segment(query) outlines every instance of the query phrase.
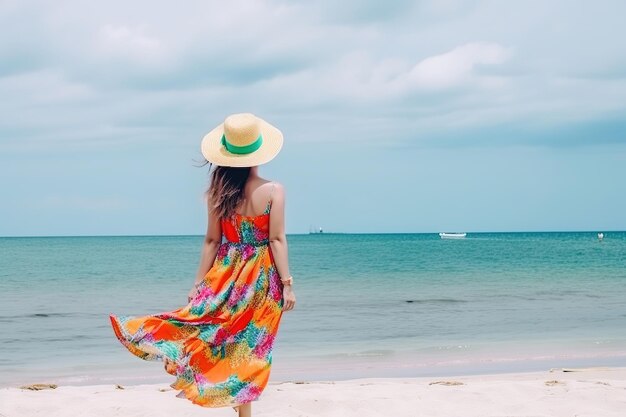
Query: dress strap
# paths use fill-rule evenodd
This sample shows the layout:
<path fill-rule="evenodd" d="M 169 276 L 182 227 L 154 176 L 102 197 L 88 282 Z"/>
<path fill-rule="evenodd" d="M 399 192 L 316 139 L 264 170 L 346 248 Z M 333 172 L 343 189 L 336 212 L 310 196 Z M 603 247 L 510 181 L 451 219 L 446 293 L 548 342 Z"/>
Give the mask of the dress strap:
<path fill-rule="evenodd" d="M 275 183 L 272 183 L 272 189 L 271 189 L 269 198 L 266 206 L 265 213 L 269 213 L 270 211 L 272 200 L 272 195 L 275 187 Z"/>

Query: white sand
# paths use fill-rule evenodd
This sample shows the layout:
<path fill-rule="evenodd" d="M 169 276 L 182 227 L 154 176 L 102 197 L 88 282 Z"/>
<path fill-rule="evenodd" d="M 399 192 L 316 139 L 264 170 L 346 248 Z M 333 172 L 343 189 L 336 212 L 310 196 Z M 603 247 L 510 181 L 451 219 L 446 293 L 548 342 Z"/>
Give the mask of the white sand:
<path fill-rule="evenodd" d="M 563 372 L 562 368 L 543 372 L 449 377 L 391 378 L 368 378 L 343 381 L 271 382 L 258 401 L 253 403 L 253 415 L 258 417 L 319 416 L 355 416 L 362 417 L 373 416 L 528 417 L 548 416 L 553 417 L 626 417 L 626 368 L 579 368 L 577 372 Z M 122 416 L 126 417 L 237 416 L 232 408 L 202 408 L 185 399 L 175 397 L 176 392 L 166 384 L 127 386 L 119 390 L 115 385 L 65 386 L 39 391 L 10 388 L 0 389 L 0 417 L 58 416 L 103 417 Z M 431 384 L 438 381 L 459 381 L 462 385 Z"/>

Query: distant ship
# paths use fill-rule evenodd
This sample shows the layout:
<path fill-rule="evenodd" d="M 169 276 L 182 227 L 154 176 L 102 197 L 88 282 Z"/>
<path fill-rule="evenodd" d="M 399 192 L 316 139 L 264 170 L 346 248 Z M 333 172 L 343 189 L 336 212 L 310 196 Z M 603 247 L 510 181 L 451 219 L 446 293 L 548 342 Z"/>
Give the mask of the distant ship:
<path fill-rule="evenodd" d="M 597 234 L 598 240 L 603 240 L 604 238 L 604 233 L 601 232 Z"/>
<path fill-rule="evenodd" d="M 309 234 L 319 234 L 323 233 L 323 231 L 322 227 L 320 227 L 316 229 L 310 227 Z"/>
<path fill-rule="evenodd" d="M 464 238 L 466 237 L 466 233 L 450 233 L 442 232 L 444 233 L 439 233 L 439 236 L 443 239 L 457 239 Z"/>

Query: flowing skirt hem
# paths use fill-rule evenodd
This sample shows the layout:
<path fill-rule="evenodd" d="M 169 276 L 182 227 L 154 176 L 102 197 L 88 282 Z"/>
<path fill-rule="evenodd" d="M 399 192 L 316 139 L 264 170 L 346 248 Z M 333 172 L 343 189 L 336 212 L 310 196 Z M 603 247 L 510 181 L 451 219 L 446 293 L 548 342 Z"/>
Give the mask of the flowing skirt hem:
<path fill-rule="evenodd" d="M 123 325 L 119 320 L 117 315 L 111 313 L 109 316 L 114 332 L 117 338 L 128 351 L 141 359 L 148 361 L 161 361 L 165 363 L 164 368 L 166 372 L 177 379 L 169 385 L 172 388 L 180 391 L 176 396 L 177 398 L 186 399 L 197 405 L 208 408 L 235 407 L 253 401 L 257 401 L 263 390 L 257 390 L 257 394 L 243 400 L 221 396 L 219 398 L 203 396 L 201 394 L 201 389 L 195 381 L 195 372 L 187 365 L 182 363 L 177 358 L 171 357 L 164 351 L 155 346 L 150 346 L 151 350 L 147 350 L 145 346 L 141 346 L 137 343 L 132 342 Z M 167 361 L 171 362 L 168 366 Z"/>

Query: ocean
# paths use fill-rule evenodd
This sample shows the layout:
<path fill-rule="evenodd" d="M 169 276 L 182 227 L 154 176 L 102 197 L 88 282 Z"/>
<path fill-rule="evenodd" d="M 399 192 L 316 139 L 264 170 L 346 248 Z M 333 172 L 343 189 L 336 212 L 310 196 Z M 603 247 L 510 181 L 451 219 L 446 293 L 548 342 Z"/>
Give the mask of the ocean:
<path fill-rule="evenodd" d="M 603 242 L 593 232 L 543 233 L 469 233 L 465 239 L 447 240 L 433 234 L 317 234 L 288 236 L 290 265 L 297 301 L 295 310 L 284 312 L 273 354 L 271 380 L 340 379 L 362 377 L 449 375 L 544 370 L 556 367 L 595 366 L 626 366 L 626 232 L 606 232 Z M 203 236 L 109 236 L 105 237 L 0 237 L 0 387 L 22 383 L 53 382 L 78 385 L 99 382 L 135 383 L 172 381 L 159 362 L 148 362 L 131 355 L 115 337 L 107 315 L 143 315 L 173 310 L 186 304 L 186 296 L 196 276 Z"/>

